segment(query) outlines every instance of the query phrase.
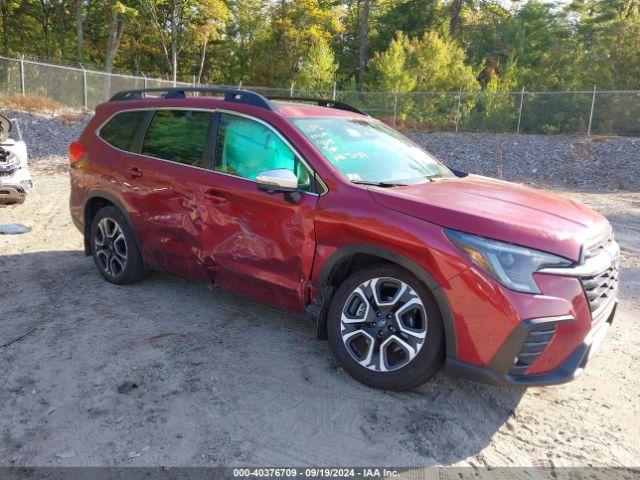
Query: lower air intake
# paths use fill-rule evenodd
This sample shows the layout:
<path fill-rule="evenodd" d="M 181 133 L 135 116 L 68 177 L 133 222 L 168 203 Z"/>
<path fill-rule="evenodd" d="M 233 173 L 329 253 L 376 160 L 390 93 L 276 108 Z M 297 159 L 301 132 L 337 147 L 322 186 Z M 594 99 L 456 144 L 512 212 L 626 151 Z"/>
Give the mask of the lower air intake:
<path fill-rule="evenodd" d="M 547 324 L 534 325 L 531 329 L 520 350 L 514 361 L 513 366 L 509 372 L 514 375 L 523 375 L 536 360 L 548 345 L 551 341 L 556 332 L 555 325 L 551 325 Z"/>

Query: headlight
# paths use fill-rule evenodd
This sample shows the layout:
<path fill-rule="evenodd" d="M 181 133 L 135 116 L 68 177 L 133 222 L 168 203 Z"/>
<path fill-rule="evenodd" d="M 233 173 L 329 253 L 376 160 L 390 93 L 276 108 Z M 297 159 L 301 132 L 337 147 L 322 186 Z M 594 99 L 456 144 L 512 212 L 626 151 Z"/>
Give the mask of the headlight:
<path fill-rule="evenodd" d="M 532 276 L 534 272 L 546 267 L 563 267 L 570 266 L 571 262 L 564 258 L 543 252 L 448 229 L 445 229 L 445 233 L 454 244 L 459 248 L 478 266 L 504 286 L 515 291 L 529 293 L 541 293 Z"/>

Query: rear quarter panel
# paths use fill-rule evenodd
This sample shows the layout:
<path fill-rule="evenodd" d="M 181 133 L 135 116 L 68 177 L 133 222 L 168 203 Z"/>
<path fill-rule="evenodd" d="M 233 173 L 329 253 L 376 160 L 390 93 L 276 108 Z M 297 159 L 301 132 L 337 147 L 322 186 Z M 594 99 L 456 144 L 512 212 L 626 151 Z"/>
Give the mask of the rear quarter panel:
<path fill-rule="evenodd" d="M 103 191 L 107 192 L 114 196 L 119 196 L 115 187 L 118 181 L 118 173 L 117 168 L 119 157 L 123 153 L 109 146 L 97 136 L 96 130 L 116 111 L 112 108 L 107 108 L 99 105 L 94 116 L 87 125 L 78 140 L 85 147 L 85 152 L 81 159 L 70 170 L 70 181 L 71 185 L 70 196 L 70 210 L 76 224 L 84 225 L 84 206 L 92 192 Z"/>

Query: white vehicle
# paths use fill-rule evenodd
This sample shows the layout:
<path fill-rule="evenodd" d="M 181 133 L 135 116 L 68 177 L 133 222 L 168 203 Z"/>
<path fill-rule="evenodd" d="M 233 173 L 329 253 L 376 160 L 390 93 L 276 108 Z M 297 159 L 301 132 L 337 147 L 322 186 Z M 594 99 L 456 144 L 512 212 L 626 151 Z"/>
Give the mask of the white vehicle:
<path fill-rule="evenodd" d="M 0 204 L 13 203 L 23 203 L 33 187 L 33 181 L 31 175 L 28 170 L 28 155 L 26 145 L 22 138 L 18 122 L 0 115 Z"/>

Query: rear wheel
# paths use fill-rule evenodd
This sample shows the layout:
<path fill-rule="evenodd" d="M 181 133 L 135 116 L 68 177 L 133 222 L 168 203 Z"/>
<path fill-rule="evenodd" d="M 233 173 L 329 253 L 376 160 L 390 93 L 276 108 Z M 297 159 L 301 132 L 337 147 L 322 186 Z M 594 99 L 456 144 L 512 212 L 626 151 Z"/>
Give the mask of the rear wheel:
<path fill-rule="evenodd" d="M 140 252 L 136 244 L 132 229 L 118 208 L 109 205 L 99 210 L 93 218 L 90 231 L 90 245 L 95 264 L 102 276 L 110 282 L 117 284 L 129 284 L 140 280 L 144 275 L 144 269 Z"/>
<path fill-rule="evenodd" d="M 444 336 L 441 318 L 435 301 L 427 288 L 409 272 L 393 265 L 381 265 L 366 268 L 353 274 L 338 288 L 329 310 L 328 331 L 331 348 L 340 365 L 357 380 L 371 387 L 393 390 L 409 389 L 425 382 L 435 375 L 440 368 L 444 355 Z"/>

